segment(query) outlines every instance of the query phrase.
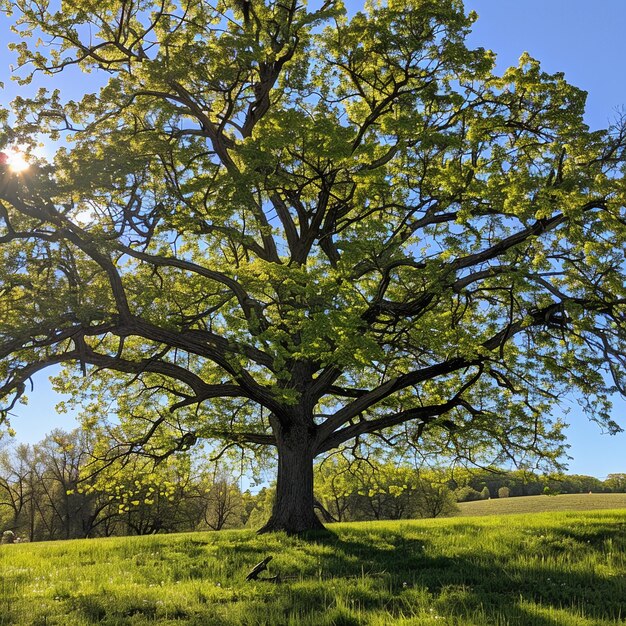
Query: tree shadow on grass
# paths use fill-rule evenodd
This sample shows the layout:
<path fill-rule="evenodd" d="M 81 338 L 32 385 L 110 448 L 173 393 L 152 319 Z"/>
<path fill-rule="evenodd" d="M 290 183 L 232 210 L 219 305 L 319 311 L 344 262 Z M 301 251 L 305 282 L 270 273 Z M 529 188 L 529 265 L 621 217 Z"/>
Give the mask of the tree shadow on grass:
<path fill-rule="evenodd" d="M 354 532 L 341 537 L 329 535 L 309 538 L 314 543 L 332 547 L 332 552 L 324 558 L 324 566 L 329 577 L 346 578 L 373 575 L 384 576 L 391 596 L 385 606 L 391 614 L 406 614 L 411 611 L 405 597 L 408 591 L 418 589 L 426 592 L 434 610 L 440 615 L 451 617 L 479 616 L 486 624 L 503 622 L 503 618 L 514 624 L 553 626 L 583 617 L 592 622 L 603 620 L 618 622 L 626 615 L 626 581 L 621 577 L 584 568 L 585 556 L 595 551 L 603 552 L 608 540 L 615 549 L 626 550 L 626 532 L 623 526 L 605 525 L 600 528 L 571 529 L 565 528 L 552 529 L 527 557 L 512 565 L 509 558 L 494 552 L 463 556 L 431 556 L 430 543 L 427 536 L 422 539 L 407 539 L 403 534 L 380 530 L 373 534 Z M 365 609 L 377 604 L 374 598 L 360 597 L 358 603 Z"/>
<path fill-rule="evenodd" d="M 133 557 L 166 561 L 166 581 L 197 579 L 208 584 L 205 605 L 179 606 L 179 618 L 194 624 L 300 624 L 304 626 L 352 626 L 382 619 L 391 624 L 404 617 L 419 623 L 423 617 L 442 616 L 450 623 L 477 624 L 514 624 L 533 626 L 571 626 L 582 615 L 586 624 L 618 623 L 626 613 L 626 581 L 611 574 L 608 558 L 613 551 L 617 558 L 626 551 L 626 530 L 623 525 L 595 523 L 587 526 L 574 525 L 541 530 L 542 534 L 511 535 L 511 545 L 480 551 L 480 526 L 459 524 L 448 529 L 449 534 L 457 533 L 468 543 L 442 554 L 440 535 L 434 536 L 418 526 L 396 530 L 380 525 L 349 527 L 292 538 L 276 535 L 238 540 L 217 534 L 203 541 L 193 537 L 152 546 Z M 156 595 L 146 603 L 140 593 L 135 599 L 110 597 L 112 592 L 66 599 L 67 609 L 92 623 L 127 624 L 158 620 Z M 282 585 L 264 581 L 246 583 L 245 576 L 251 567 L 267 555 L 274 555 L 270 574 L 282 576 Z M 10 602 L 0 606 L 0 625 L 14 623 Z M 219 582 L 233 591 L 214 593 L 210 591 Z M 525 558 L 510 558 L 520 551 Z"/>

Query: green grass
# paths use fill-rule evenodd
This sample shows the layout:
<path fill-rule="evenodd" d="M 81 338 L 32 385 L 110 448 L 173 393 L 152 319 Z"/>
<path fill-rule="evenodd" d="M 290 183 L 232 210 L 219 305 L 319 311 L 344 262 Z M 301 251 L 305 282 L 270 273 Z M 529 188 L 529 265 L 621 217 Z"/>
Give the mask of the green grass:
<path fill-rule="evenodd" d="M 594 626 L 623 623 L 626 616 L 626 510 L 585 513 L 554 513 L 533 515 L 331 525 L 332 534 L 306 540 L 281 535 L 257 536 L 248 531 L 106 539 L 0 546 L 0 624 L 10 626 L 141 625 L 147 624 L 212 626 L 245 625 L 343 626 L 360 625 L 467 625 Z M 253 565 L 267 555 L 273 555 L 269 574 L 282 574 L 283 583 L 245 582 L 245 575 Z"/>
<path fill-rule="evenodd" d="M 607 494 L 564 494 L 556 496 L 547 496 L 545 495 L 503 498 L 459 503 L 459 516 L 503 515 L 508 514 L 519 514 L 560 511 L 585 511 L 626 508 L 626 493 L 611 493 Z"/>

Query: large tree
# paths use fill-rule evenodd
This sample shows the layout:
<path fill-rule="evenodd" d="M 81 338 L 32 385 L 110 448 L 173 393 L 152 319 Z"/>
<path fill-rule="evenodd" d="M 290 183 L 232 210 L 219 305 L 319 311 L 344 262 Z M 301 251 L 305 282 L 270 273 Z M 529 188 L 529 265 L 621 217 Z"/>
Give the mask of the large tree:
<path fill-rule="evenodd" d="M 383 443 L 401 431 L 419 448 L 439 442 L 470 454 L 548 454 L 560 451 L 560 423 L 549 421 L 550 409 L 568 393 L 577 393 L 592 417 L 617 430 L 609 415 L 611 393 L 625 391 L 624 180 L 624 126 L 591 133 L 583 120 L 585 94 L 527 57 L 498 77 L 490 51 L 468 49 L 463 42 L 475 16 L 465 16 L 461 0 L 387 0 L 348 17 L 340 0 L 309 9 L 294 1 L 224 0 L 70 0 L 60 10 L 33 0 L 6 0 L 24 40 L 16 46 L 24 71 L 65 76 L 84 87 L 83 99 L 66 101 L 54 91 L 16 100 L 1 137 L 3 144 L 34 141 L 36 132 L 63 140 L 51 166 L 42 164 L 19 176 L 2 165 L 0 199 L 0 376 L 6 416 L 34 373 L 54 364 L 67 364 L 85 379 L 68 381 L 91 396 L 93 413 L 114 411 L 130 437 L 122 452 L 142 451 L 160 457 L 207 437 L 238 445 L 274 447 L 277 457 L 277 493 L 272 515 L 264 529 L 295 532 L 321 527 L 313 508 L 313 458 L 379 434 Z"/>

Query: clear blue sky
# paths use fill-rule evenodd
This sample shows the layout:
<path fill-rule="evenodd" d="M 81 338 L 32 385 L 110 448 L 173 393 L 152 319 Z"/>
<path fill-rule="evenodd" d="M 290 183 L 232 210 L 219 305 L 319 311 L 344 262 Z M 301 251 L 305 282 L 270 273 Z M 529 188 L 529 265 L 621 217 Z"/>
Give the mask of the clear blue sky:
<path fill-rule="evenodd" d="M 587 121 L 592 128 L 605 127 L 626 104 L 626 0 L 599 0 L 595 4 L 585 0 L 466 0 L 466 8 L 477 12 L 480 17 L 470 38 L 470 44 L 491 49 L 498 54 L 498 69 L 515 64 L 522 52 L 527 51 L 542 62 L 544 69 L 549 72 L 564 71 L 568 81 L 588 91 Z M 604 477 L 609 473 L 626 471 L 626 433 L 613 437 L 602 435 L 598 426 L 587 422 L 572 398 L 570 414 L 566 418 L 572 424 L 568 432 L 571 460 L 569 467 L 570 472 Z M 55 414 L 54 407 L 59 398 L 52 392 L 45 373 L 35 377 L 35 390 L 30 395 L 29 406 L 16 408 L 12 424 L 20 441 L 36 442 L 54 427 L 71 428 L 74 424 L 72 417 Z M 0 49 L 0 81 L 8 82 L 7 65 L 14 61 L 6 50 Z M 626 428 L 626 402 L 617 401 L 613 417 Z M 8 85 L 0 97 L 5 102 L 19 92 L 17 85 Z M 0 16 L 0 43 L 8 40 L 6 21 Z M 61 78 L 57 76 L 55 85 L 63 89 Z"/>

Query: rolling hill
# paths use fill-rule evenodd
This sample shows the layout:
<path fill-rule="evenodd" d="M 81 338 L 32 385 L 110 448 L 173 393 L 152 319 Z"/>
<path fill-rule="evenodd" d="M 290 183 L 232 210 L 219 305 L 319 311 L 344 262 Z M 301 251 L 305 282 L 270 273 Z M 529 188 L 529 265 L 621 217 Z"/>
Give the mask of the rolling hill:
<path fill-rule="evenodd" d="M 459 503 L 459 516 L 474 516 L 520 514 L 561 511 L 588 511 L 612 509 L 626 509 L 626 493 L 616 493 L 600 494 L 587 494 L 563 494 L 555 496 L 539 495 L 502 498 Z"/>

